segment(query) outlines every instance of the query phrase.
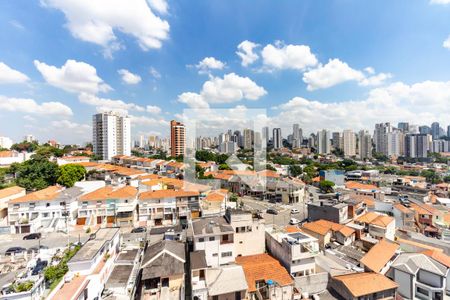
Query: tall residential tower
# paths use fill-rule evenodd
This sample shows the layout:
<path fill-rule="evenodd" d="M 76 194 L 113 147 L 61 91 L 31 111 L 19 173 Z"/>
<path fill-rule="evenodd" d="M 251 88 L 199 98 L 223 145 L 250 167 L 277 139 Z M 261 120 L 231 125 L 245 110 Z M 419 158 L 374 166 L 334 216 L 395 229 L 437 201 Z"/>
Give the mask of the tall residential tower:
<path fill-rule="evenodd" d="M 170 146 L 171 152 L 171 156 L 176 157 L 185 154 L 186 138 L 185 125 L 180 122 L 173 120 L 170 123 L 171 135 Z"/>

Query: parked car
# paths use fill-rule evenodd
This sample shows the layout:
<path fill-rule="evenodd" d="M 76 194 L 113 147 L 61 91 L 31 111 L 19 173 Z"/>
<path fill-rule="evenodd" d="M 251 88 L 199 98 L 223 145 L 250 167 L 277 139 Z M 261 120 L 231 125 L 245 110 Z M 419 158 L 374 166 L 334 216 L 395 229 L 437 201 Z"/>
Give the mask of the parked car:
<path fill-rule="evenodd" d="M 133 228 L 131 231 L 131 233 L 141 233 L 146 231 L 146 228 L 144 227 L 135 227 L 137 228 Z"/>
<path fill-rule="evenodd" d="M 40 239 L 41 237 L 41 233 L 30 233 L 32 234 L 25 235 L 23 238 L 23 240 L 29 240 Z"/>
<path fill-rule="evenodd" d="M 269 203 L 275 204 L 276 202 L 276 200 L 274 199 L 269 199 Z"/>
<path fill-rule="evenodd" d="M 42 260 L 38 259 L 38 260 L 35 267 L 34 267 L 32 271 L 32 275 L 37 275 L 41 273 L 48 264 L 48 261 L 44 260 Z"/>
<path fill-rule="evenodd" d="M 298 225 L 300 222 L 301 221 L 295 218 L 291 218 L 290 222 L 288 223 L 291 225 Z"/>
<path fill-rule="evenodd" d="M 38 252 L 39 249 L 43 250 L 48 249 L 49 249 L 49 247 L 44 245 L 40 245 L 39 248 L 36 246 L 28 248 L 27 252 L 29 253 L 34 252 Z"/>
<path fill-rule="evenodd" d="M 11 247 L 7 249 L 5 253 L 6 256 L 9 256 L 13 254 L 18 254 L 26 251 L 26 249 L 22 247 Z"/>
<path fill-rule="evenodd" d="M 291 210 L 291 214 L 298 214 L 299 212 L 299 210 L 295 208 L 294 208 L 292 209 Z"/>
<path fill-rule="evenodd" d="M 270 208 L 266 210 L 266 213 L 269 214 L 278 215 L 278 211 L 276 209 Z"/>

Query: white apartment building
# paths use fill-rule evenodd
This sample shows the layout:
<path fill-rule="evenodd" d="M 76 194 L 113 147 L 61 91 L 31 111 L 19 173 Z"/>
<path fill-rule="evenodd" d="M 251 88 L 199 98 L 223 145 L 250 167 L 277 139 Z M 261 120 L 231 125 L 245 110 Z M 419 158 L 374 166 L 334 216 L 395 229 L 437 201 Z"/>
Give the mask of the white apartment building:
<path fill-rule="evenodd" d="M 13 144 L 13 141 L 8 137 L 0 136 L 0 148 L 10 149 Z"/>
<path fill-rule="evenodd" d="M 77 212 L 77 200 L 82 193 L 82 189 L 78 187 L 73 187 L 68 189 L 58 186 L 50 186 L 50 187 L 31 193 L 21 197 L 10 200 L 8 204 L 8 222 L 11 229 L 11 233 L 30 233 L 44 231 L 54 231 L 59 229 L 64 230 L 70 225 L 75 225 Z"/>
<path fill-rule="evenodd" d="M 234 237 L 233 239 L 235 248 L 234 249 L 235 256 L 246 256 L 250 255 L 261 254 L 265 252 L 265 223 L 264 219 L 256 217 L 249 211 L 234 209 L 228 209 L 224 217 L 234 230 Z"/>
<path fill-rule="evenodd" d="M 233 263 L 235 258 L 235 250 L 234 237 L 235 229 L 228 223 L 224 217 L 207 217 L 192 220 L 192 233 L 194 245 L 194 251 L 204 251 L 205 253 L 206 262 L 207 266 L 216 268 L 222 265 Z"/>
<path fill-rule="evenodd" d="M 274 149 L 278 149 L 283 147 L 282 139 L 281 128 L 273 128 L 273 145 Z"/>
<path fill-rule="evenodd" d="M 351 130 L 344 130 L 343 133 L 343 147 L 344 155 L 347 157 L 351 157 L 356 156 L 356 138 L 355 133 Z"/>
<path fill-rule="evenodd" d="M 368 131 L 362 130 L 361 130 L 358 135 L 358 157 L 361 159 L 368 159 L 372 157 L 372 140 L 371 136 Z"/>
<path fill-rule="evenodd" d="M 106 112 L 93 115 L 93 150 L 95 154 L 100 156 L 105 160 L 111 160 L 112 157 L 116 155 L 131 155 L 131 132 L 130 117 L 126 116 L 121 116 L 116 113 L 111 112 L 107 113 Z"/>
<path fill-rule="evenodd" d="M 400 156 L 404 156 L 405 152 L 405 135 L 403 132 L 399 131 L 392 131 L 394 132 L 387 133 L 386 136 L 386 140 L 387 144 L 386 153 L 383 153 L 389 156 L 393 156 L 397 157 Z"/>
<path fill-rule="evenodd" d="M 317 153 L 320 154 L 329 154 L 331 151 L 331 137 L 330 132 L 324 129 L 318 132 L 317 133 Z"/>
<path fill-rule="evenodd" d="M 316 257 L 319 252 L 319 240 L 299 230 L 289 230 L 272 227 L 266 227 L 266 245 L 269 253 L 280 261 L 281 263 L 288 271 L 294 277 L 311 275 L 316 273 L 315 255 Z"/>
<path fill-rule="evenodd" d="M 132 226 L 137 220 L 136 205 L 137 207 L 137 188 L 130 186 L 116 187 L 110 186 L 106 186 L 95 190 L 80 197 L 78 201 L 78 213 L 77 224 L 86 226 L 97 225 L 105 226 L 109 224 L 113 224 L 123 226 L 127 225 Z"/>
<path fill-rule="evenodd" d="M 199 208 L 199 193 L 195 191 L 173 190 L 158 190 L 154 191 L 149 191 L 140 193 L 138 202 L 139 222 L 141 225 L 150 226 L 166 226 L 178 224 L 178 221 L 185 224 L 192 215 L 197 216 Z"/>
<path fill-rule="evenodd" d="M 387 134 L 391 132 L 392 132 L 393 129 L 390 123 L 378 123 L 380 124 L 375 124 L 374 136 L 375 150 L 377 152 L 385 154 L 387 153 Z"/>

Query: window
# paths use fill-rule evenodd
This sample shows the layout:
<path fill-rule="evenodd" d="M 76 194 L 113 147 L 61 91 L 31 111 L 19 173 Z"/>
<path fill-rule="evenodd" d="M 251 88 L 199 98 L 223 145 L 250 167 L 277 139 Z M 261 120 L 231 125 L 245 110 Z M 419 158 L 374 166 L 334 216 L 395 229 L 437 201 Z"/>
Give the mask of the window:
<path fill-rule="evenodd" d="M 50 205 L 50 203 L 46 203 L 46 207 L 49 207 Z"/>
<path fill-rule="evenodd" d="M 212 255 L 213 257 L 217 257 L 218 255 L 218 253 L 213 253 Z"/>
<path fill-rule="evenodd" d="M 232 252 L 230 251 L 228 252 L 222 252 L 221 255 L 222 259 L 224 257 L 228 257 L 232 256 Z"/>
<path fill-rule="evenodd" d="M 213 237 L 209 237 L 209 241 L 214 241 L 216 239 Z"/>
<path fill-rule="evenodd" d="M 204 242 L 204 238 L 200 238 L 199 237 L 198 242 Z"/>
<path fill-rule="evenodd" d="M 428 296 L 428 291 L 420 287 L 417 287 L 416 290 L 418 293 Z"/>

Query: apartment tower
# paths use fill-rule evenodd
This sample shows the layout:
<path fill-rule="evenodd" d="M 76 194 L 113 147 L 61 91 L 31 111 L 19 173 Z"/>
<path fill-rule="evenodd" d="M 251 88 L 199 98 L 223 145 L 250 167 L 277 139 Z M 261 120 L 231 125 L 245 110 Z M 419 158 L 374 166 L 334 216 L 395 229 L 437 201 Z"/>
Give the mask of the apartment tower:
<path fill-rule="evenodd" d="M 185 125 L 180 122 L 173 120 L 170 122 L 171 136 L 171 149 L 171 156 L 176 157 L 182 155 L 184 155 L 185 151 L 186 139 Z"/>

